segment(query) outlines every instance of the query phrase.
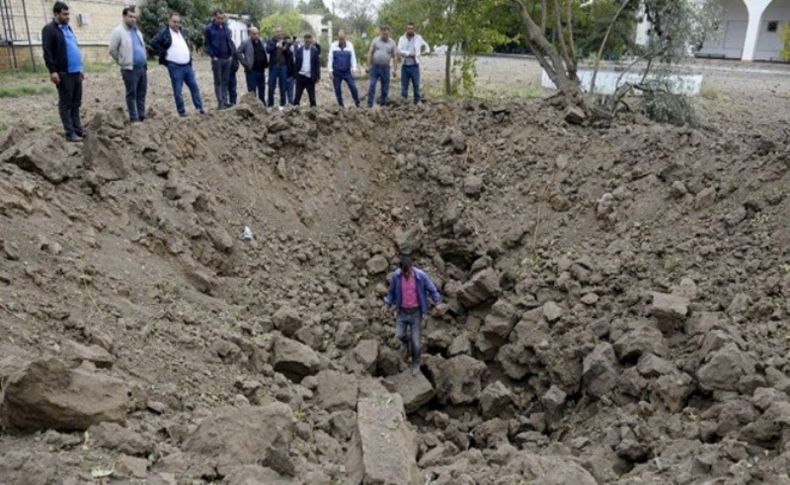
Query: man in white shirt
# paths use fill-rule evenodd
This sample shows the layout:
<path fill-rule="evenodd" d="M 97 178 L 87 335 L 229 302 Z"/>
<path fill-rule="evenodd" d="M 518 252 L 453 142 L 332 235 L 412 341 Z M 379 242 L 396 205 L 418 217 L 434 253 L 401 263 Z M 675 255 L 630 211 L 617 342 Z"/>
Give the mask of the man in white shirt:
<path fill-rule="evenodd" d="M 150 43 L 152 49 L 159 57 L 159 62 L 167 67 L 171 82 L 177 110 L 180 116 L 186 116 L 185 108 L 182 93 L 183 84 L 186 84 L 189 89 L 195 109 L 200 113 L 204 113 L 199 87 L 192 66 L 191 50 L 188 36 L 181 26 L 181 16 L 177 13 L 170 13 L 168 25 L 157 33 Z"/>
<path fill-rule="evenodd" d="M 347 42 L 345 31 L 340 30 L 337 35 L 337 40 L 331 44 L 330 50 L 328 56 L 328 69 L 332 78 L 335 95 L 339 106 L 344 107 L 342 91 L 342 82 L 345 81 L 348 86 L 355 105 L 359 108 L 360 102 L 358 93 L 353 76 L 357 71 L 357 61 L 353 44 Z"/>
<path fill-rule="evenodd" d="M 316 106 L 315 86 L 320 78 L 320 55 L 318 50 L 313 43 L 312 35 L 308 33 L 304 35 L 304 43 L 296 49 L 294 63 L 296 90 L 294 98 L 294 105 L 300 105 L 301 97 L 305 89 L 307 90 L 311 108 Z"/>
<path fill-rule="evenodd" d="M 398 53 L 402 60 L 401 87 L 401 93 L 404 103 L 408 103 L 408 90 L 410 81 L 412 83 L 414 95 L 414 103 L 417 104 L 421 101 L 420 90 L 420 58 L 423 48 L 429 50 L 429 46 L 425 42 L 421 36 L 415 32 L 415 27 L 413 23 L 408 23 L 406 33 L 400 37 L 398 44 Z"/>

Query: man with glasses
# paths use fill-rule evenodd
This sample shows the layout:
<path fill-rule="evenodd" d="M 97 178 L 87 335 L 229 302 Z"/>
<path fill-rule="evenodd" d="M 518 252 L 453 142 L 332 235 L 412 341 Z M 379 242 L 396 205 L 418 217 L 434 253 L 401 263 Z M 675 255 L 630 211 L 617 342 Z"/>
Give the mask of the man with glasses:
<path fill-rule="evenodd" d="M 176 13 L 170 13 L 168 25 L 157 33 L 150 43 L 151 48 L 159 57 L 159 63 L 166 66 L 170 77 L 177 110 L 179 115 L 185 117 L 186 113 L 182 93 L 183 83 L 188 86 L 195 109 L 200 113 L 204 113 L 199 87 L 192 67 L 191 46 L 187 33 L 181 27 L 182 23 L 180 15 Z"/>

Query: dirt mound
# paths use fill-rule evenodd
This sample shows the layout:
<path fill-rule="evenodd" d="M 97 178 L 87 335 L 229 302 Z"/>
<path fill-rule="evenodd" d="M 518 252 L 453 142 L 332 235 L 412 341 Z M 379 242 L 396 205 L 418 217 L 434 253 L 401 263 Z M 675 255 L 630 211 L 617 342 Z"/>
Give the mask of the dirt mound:
<path fill-rule="evenodd" d="M 0 142 L 0 381 L 4 419 L 0 442 L 0 476 L 8 483 L 78 482 L 105 476 L 150 482 L 468 484 L 655 482 L 785 483 L 790 467 L 790 200 L 790 152 L 780 133 L 708 132 L 637 123 L 596 130 L 570 126 L 539 105 L 436 104 L 379 111 L 336 110 L 268 112 L 247 98 L 229 111 L 182 119 L 154 111 L 144 125 L 127 125 L 122 110 L 93 117 L 85 144 L 63 146 L 54 133 L 18 129 Z M 389 271 L 400 248 L 436 279 L 450 311 L 425 320 L 423 376 L 410 377 L 400 353 L 390 316 L 381 309 Z M 77 398 L 83 384 L 86 395 L 113 399 L 112 424 Z M 73 378 L 93 374 L 113 384 L 112 394 L 98 381 Z M 31 413 L 22 406 L 32 400 L 48 413 Z M 56 375 L 40 372 L 47 361 L 58 367 Z M 246 225 L 254 237 L 241 238 Z"/>

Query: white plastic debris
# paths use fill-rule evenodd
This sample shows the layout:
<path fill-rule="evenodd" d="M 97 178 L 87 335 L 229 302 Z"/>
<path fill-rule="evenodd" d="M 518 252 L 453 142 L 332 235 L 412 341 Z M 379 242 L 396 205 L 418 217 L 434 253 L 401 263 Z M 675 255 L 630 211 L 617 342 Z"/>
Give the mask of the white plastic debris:
<path fill-rule="evenodd" d="M 245 226 L 243 230 L 242 239 L 246 241 L 250 241 L 253 240 L 253 233 L 250 227 L 249 226 Z"/>

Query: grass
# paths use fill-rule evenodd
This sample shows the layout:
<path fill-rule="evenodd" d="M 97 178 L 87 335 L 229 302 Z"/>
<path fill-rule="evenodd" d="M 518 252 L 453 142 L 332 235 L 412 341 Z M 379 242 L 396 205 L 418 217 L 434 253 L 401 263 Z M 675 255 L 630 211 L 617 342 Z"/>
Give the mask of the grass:
<path fill-rule="evenodd" d="M 54 87 L 47 85 L 36 86 L 32 85 L 19 85 L 21 86 L 0 87 L 0 98 L 16 98 L 28 96 L 34 96 L 44 94 L 49 94 L 54 92 Z"/>
<path fill-rule="evenodd" d="M 719 92 L 712 86 L 708 84 L 703 83 L 700 89 L 700 96 L 704 99 L 710 101 L 715 100 L 719 98 Z"/>
<path fill-rule="evenodd" d="M 42 60 L 35 71 L 29 67 L 23 67 L 20 71 L 14 72 L 4 72 L 0 73 L 0 85 L 6 85 L 13 82 L 17 82 L 26 80 L 41 79 L 48 80 L 48 74 L 46 70 L 43 66 Z M 86 74 L 104 73 L 118 67 L 113 63 L 89 63 L 84 66 Z"/>

